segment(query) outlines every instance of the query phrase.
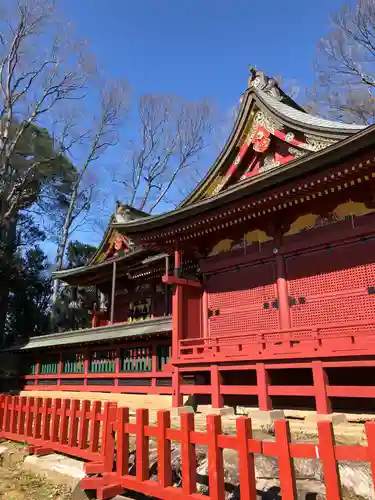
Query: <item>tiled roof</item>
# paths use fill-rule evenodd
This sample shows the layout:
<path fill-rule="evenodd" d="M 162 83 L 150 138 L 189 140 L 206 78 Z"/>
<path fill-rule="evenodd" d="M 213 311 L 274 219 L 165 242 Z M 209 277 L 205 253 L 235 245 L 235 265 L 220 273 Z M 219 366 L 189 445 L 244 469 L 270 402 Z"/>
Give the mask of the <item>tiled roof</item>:
<path fill-rule="evenodd" d="M 172 321 L 170 316 L 165 317 L 156 318 L 130 323 L 122 323 L 106 326 L 78 330 L 39 336 L 29 338 L 26 344 L 21 346 L 16 345 L 6 350 L 27 350 L 39 348 L 58 346 L 62 346 L 102 341 L 108 341 L 161 333 L 169 333 L 172 329 Z"/>
<path fill-rule="evenodd" d="M 348 124 L 336 121 L 329 120 L 300 111 L 284 103 L 267 93 L 257 89 L 254 91 L 266 104 L 280 114 L 302 125 L 309 125 L 315 128 L 321 128 L 346 131 L 352 133 L 358 132 L 367 127 L 364 125 L 352 124 Z"/>

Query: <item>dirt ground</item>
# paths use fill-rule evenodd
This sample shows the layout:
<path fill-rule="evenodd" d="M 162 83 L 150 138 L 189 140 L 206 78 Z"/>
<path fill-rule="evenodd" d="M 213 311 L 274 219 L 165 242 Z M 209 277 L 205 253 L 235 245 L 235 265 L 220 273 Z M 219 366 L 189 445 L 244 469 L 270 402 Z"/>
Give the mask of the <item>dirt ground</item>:
<path fill-rule="evenodd" d="M 5 500 L 71 500 L 71 494 L 70 489 L 65 486 L 56 485 L 46 482 L 45 478 L 26 472 L 18 465 L 12 465 L 12 467 L 0 467 L 0 499 Z"/>

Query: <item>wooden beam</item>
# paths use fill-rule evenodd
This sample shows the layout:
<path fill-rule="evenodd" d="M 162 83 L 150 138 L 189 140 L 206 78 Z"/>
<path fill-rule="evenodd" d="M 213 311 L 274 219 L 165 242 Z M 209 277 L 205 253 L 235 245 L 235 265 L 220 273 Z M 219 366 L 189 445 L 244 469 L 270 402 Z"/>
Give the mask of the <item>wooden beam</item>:
<path fill-rule="evenodd" d="M 176 285 L 191 286 L 197 288 L 202 288 L 202 284 L 200 282 L 177 277 L 175 276 L 162 276 L 162 282 L 169 285 Z"/>

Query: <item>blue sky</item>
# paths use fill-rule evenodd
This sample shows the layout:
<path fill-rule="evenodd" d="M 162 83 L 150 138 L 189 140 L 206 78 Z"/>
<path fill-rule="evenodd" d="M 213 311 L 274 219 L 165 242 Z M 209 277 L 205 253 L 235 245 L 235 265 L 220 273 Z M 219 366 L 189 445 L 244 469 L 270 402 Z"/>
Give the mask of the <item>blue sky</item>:
<path fill-rule="evenodd" d="M 232 106 L 246 86 L 248 65 L 252 64 L 272 75 L 282 74 L 288 79 L 295 79 L 304 84 L 310 82 L 312 77 L 312 61 L 317 40 L 328 29 L 329 15 L 343 4 L 342 0 L 322 0 L 308 1 L 286 0 L 281 1 L 209 0 L 192 0 L 185 2 L 166 0 L 153 1 L 149 0 L 63 0 L 64 13 L 73 23 L 80 34 L 89 40 L 100 62 L 111 74 L 128 78 L 137 92 L 173 92 L 188 98 L 210 97 L 224 108 Z"/>
<path fill-rule="evenodd" d="M 152 1 L 148 0 L 62 0 L 61 5 L 64 16 L 71 21 L 79 35 L 87 39 L 100 64 L 111 77 L 128 78 L 135 95 L 160 92 L 173 93 L 188 99 L 210 98 L 219 108 L 224 117 L 238 102 L 239 96 L 246 88 L 249 64 L 262 69 L 270 76 L 284 75 L 286 82 L 295 81 L 302 87 L 309 85 L 313 79 L 312 63 L 318 39 L 328 31 L 330 14 L 343 5 L 342 0 L 327 0 L 303 1 L 289 0 L 277 1 L 273 0 L 253 2 L 242 0 L 193 0 L 186 2 L 167 0 Z M 100 234 L 91 232 L 74 235 L 80 240 L 92 243 L 98 242 Z"/>

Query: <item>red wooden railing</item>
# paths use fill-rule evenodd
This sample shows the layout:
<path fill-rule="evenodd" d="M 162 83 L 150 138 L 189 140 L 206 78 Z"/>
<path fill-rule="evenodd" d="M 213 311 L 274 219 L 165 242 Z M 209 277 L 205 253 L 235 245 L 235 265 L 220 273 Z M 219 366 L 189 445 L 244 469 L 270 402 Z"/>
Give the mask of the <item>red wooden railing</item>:
<path fill-rule="evenodd" d="M 225 467 L 223 456 L 223 449 L 236 450 L 238 458 L 238 474 L 241 499 L 257 500 L 254 454 L 277 457 L 282 498 L 292 500 L 297 498 L 297 491 L 293 459 L 298 458 L 318 459 L 322 462 L 327 500 L 341 500 L 341 487 L 337 461 L 368 461 L 375 478 L 375 422 L 366 422 L 367 446 L 347 446 L 335 444 L 332 424 L 326 421 L 318 422 L 318 443 L 292 443 L 288 422 L 284 420 L 275 421 L 275 441 L 253 439 L 251 420 L 245 417 L 239 417 L 236 422 L 236 435 L 227 435 L 222 432 L 221 416 L 207 415 L 206 432 L 195 431 L 194 414 L 185 413 L 180 416 L 180 428 L 171 428 L 169 411 L 159 410 L 156 425 L 149 425 L 148 411 L 143 409 L 136 410 L 136 423 L 129 423 L 129 409 L 106 403 L 101 411 L 97 402 L 78 401 L 25 398 L 0 396 L 0 437 L 30 443 L 33 452 L 42 453 L 57 451 L 90 460 L 86 465 L 87 476 L 81 482 L 81 488 L 95 491 L 99 500 L 108 499 L 128 489 L 164 500 L 197 499 L 196 466 L 196 445 L 207 446 L 208 464 L 209 496 L 204 497 L 213 500 L 225 500 Z M 180 443 L 182 487 L 173 486 L 171 455 L 171 441 Z M 150 437 L 157 440 L 157 480 L 150 479 L 149 446 Z M 130 449 L 136 447 L 135 475 L 129 474 L 129 459 Z M 130 446 L 129 435 L 135 435 L 135 445 Z"/>
<path fill-rule="evenodd" d="M 160 499 L 196 499 L 196 445 L 206 446 L 208 451 L 208 463 L 209 497 L 204 497 L 213 500 L 225 500 L 225 493 L 223 449 L 235 450 L 238 454 L 238 468 L 241 499 L 252 500 L 257 499 L 254 459 L 255 453 L 278 458 L 281 497 L 290 500 L 298 498 L 294 471 L 293 458 L 319 459 L 322 463 L 325 482 L 327 500 L 341 500 L 340 479 L 338 469 L 338 460 L 370 461 L 373 478 L 375 473 L 375 422 L 366 423 L 368 446 L 351 446 L 335 445 L 332 424 L 326 421 L 318 422 L 318 444 L 291 442 L 289 423 L 283 419 L 275 422 L 275 442 L 254 439 L 252 433 L 251 418 L 239 417 L 236 422 L 236 436 L 225 435 L 222 431 L 221 416 L 207 415 L 207 432 L 199 432 L 195 430 L 193 414 L 185 413 L 180 416 L 180 429 L 171 428 L 169 411 L 158 411 L 157 425 L 149 426 L 148 411 L 141 409 L 137 410 L 135 424 L 129 423 L 129 413 L 127 408 L 118 408 L 116 420 L 112 423 L 115 433 L 108 432 L 106 443 L 105 462 L 87 465 L 87 473 L 99 473 L 102 477 L 86 477 L 81 482 L 81 488 L 95 490 L 99 500 L 107 499 L 128 489 Z M 171 441 L 180 442 L 181 456 L 182 485 L 179 489 L 172 485 L 171 448 Z M 157 481 L 149 479 L 149 438 L 157 439 Z M 136 435 L 136 475 L 129 475 L 129 434 Z M 115 465 L 112 458 L 117 447 L 117 459 Z"/>
<path fill-rule="evenodd" d="M 0 437 L 11 440 L 27 443 L 34 454 L 47 454 L 55 451 L 92 461 L 103 460 L 105 449 L 105 439 L 103 434 L 116 414 L 116 405 L 107 402 L 103 404 L 98 401 L 59 399 L 7 396 L 1 395 L 0 400 L 0 422 L 1 428 Z"/>
<path fill-rule="evenodd" d="M 255 360 L 309 357 L 317 357 L 337 355 L 363 355 L 375 353 L 375 321 L 358 321 L 356 322 L 337 323 L 303 328 L 294 328 L 286 330 L 269 330 L 239 335 L 219 335 L 202 338 L 180 340 L 179 351 L 180 357 L 179 362 L 183 363 L 189 360 L 200 361 L 223 361 L 246 358 Z"/>

